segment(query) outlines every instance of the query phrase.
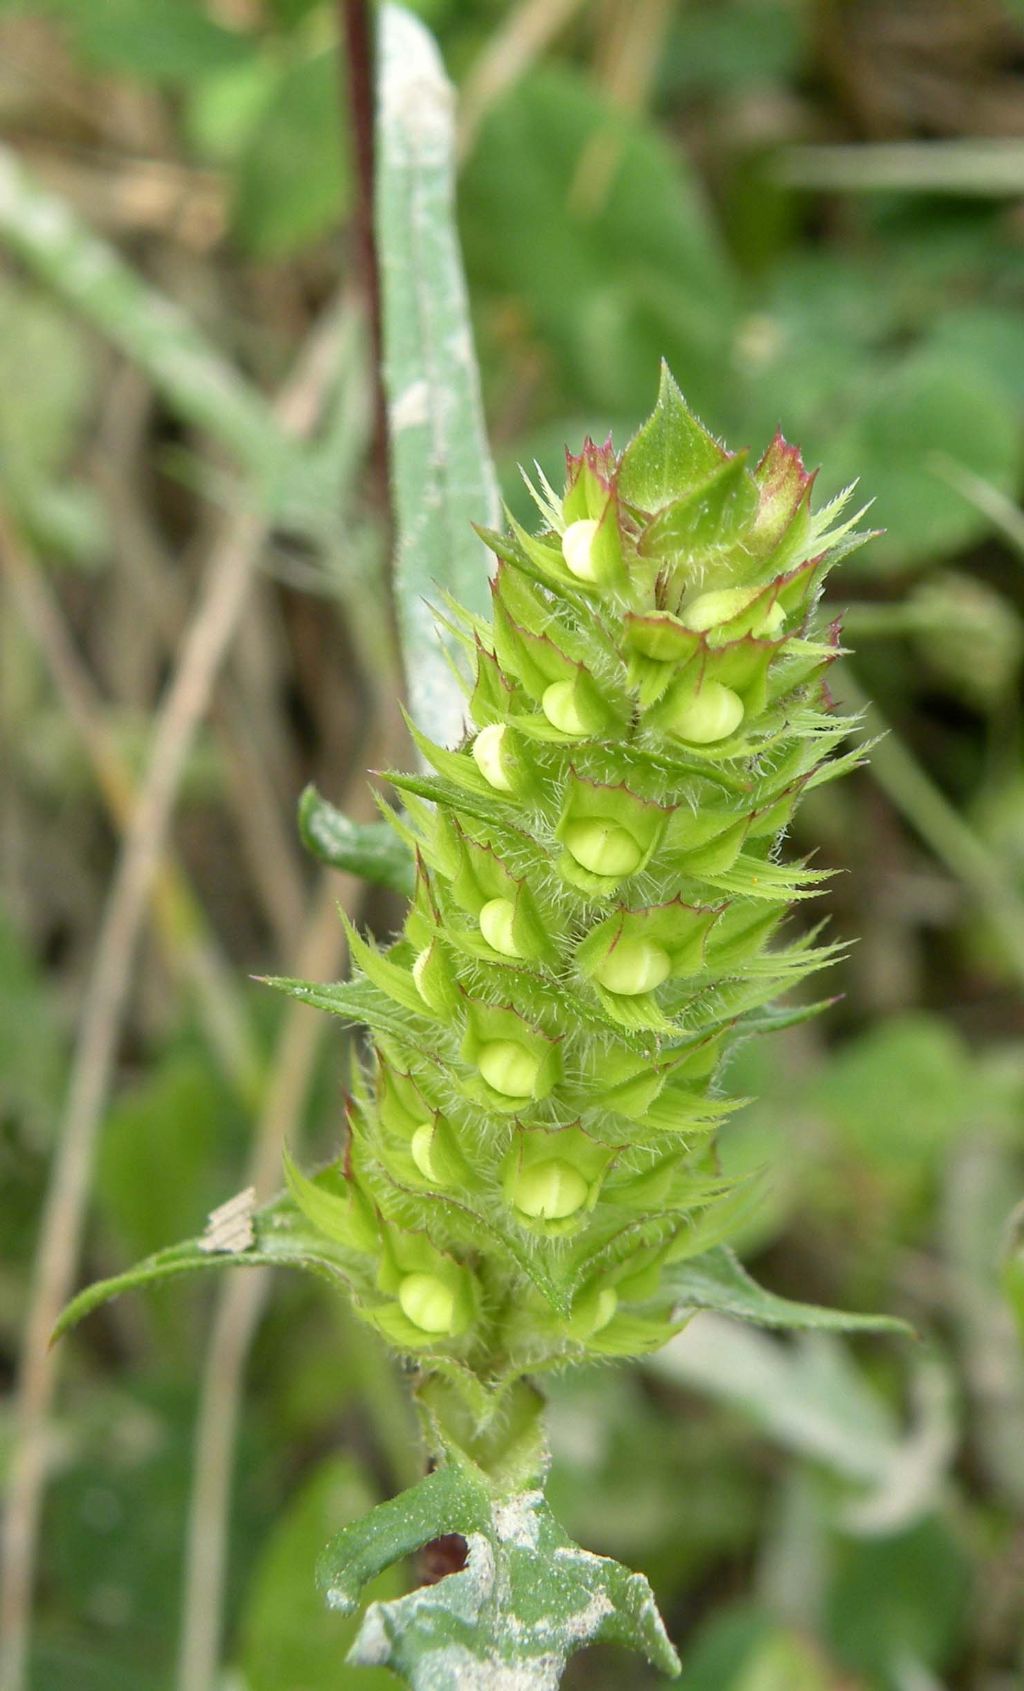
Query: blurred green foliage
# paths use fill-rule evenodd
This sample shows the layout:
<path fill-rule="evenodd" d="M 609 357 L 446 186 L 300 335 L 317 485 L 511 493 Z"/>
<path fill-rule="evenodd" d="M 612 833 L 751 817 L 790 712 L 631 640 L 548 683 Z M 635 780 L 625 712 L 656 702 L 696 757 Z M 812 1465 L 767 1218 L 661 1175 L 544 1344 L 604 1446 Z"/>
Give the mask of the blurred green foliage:
<path fill-rule="evenodd" d="M 587 429 L 624 435 L 649 405 L 663 354 L 712 428 L 760 448 L 778 425 L 824 468 L 823 494 L 858 476 L 883 537 L 855 558 L 834 590 L 857 650 L 853 671 L 999 883 L 1024 897 L 1020 687 L 1023 544 L 1013 521 L 1024 475 L 1024 229 L 1019 198 L 945 188 L 795 187 L 792 166 L 810 143 L 919 145 L 1023 133 L 1024 11 L 1006 0 L 924 0 L 906 7 L 804 0 L 605 1 L 577 11 L 495 96 L 479 76 L 487 54 L 510 66 L 509 32 L 529 7 L 479 0 L 419 4 L 479 121 L 466 143 L 458 211 L 502 493 L 525 516 L 515 465 L 538 459 L 556 481 L 561 450 Z M 833 927 L 859 942 L 835 982 L 846 998 L 823 1021 L 744 1048 L 730 1081 L 758 1100 L 726 1129 L 725 1157 L 765 1179 L 766 1199 L 745 1240 L 762 1278 L 787 1295 L 905 1315 L 924 1343 L 738 1340 L 700 1316 L 675 1368 L 593 1372 L 555 1386 L 553 1502 L 573 1537 L 648 1570 L 684 1659 L 685 1691 L 1011 1691 L 1024 1674 L 1019 1584 L 1024 1478 L 1020 1242 L 1008 1224 L 1024 1188 L 1024 1028 L 1021 974 L 959 873 L 956 843 L 916 835 L 909 798 L 863 774 L 807 803 L 794 844 L 834 869 Z M 290 812 L 308 779 L 333 800 L 359 791 L 374 700 L 395 688 L 355 603 L 383 548 L 369 469 L 346 481 L 344 444 L 367 439 L 366 379 L 338 384 L 334 416 L 304 460 L 277 460 L 277 423 L 259 407 L 354 264 L 352 166 L 335 8 L 317 0 L 5 0 L 0 11 L 4 132 L 25 165 L 187 316 L 248 388 L 218 432 L 216 370 L 197 416 L 160 373 L 113 350 L 50 278 L 0 259 L 0 513 L 15 513 L 94 693 L 90 709 L 117 747 L 153 718 L 212 528 L 235 502 L 278 513 L 252 615 L 181 806 L 174 846 L 200 910 L 199 938 L 225 965 L 260 1053 L 269 1060 L 282 1012 L 243 977 L 287 969 L 313 870 L 300 856 Z M 204 1289 L 117 1304 L 70 1340 L 46 1524 L 32 1691 L 165 1691 L 174 1681 L 196 1386 L 210 1296 Z M 67 693 L 5 573 L 0 708 L 11 753 L 0 770 L 0 1370 L 9 1384 L 69 1055 L 117 837 Z M 313 1290 L 276 1286 L 249 1367 L 232 1516 L 225 1691 L 335 1691 L 376 1681 L 340 1665 L 350 1628 L 317 1608 L 310 1563 L 330 1531 L 406 1478 L 388 1368 L 364 1351 Z M 206 1212 L 243 1185 L 254 1112 L 219 1062 L 183 957 L 197 934 L 186 925 L 142 957 L 96 1176 L 84 1279 L 200 1229 Z M 347 1052 L 325 1044 L 300 1132 L 314 1155 L 337 1147 Z M 576 1661 L 566 1684 L 611 1690 L 655 1683 L 612 1651 Z M 375 892 L 363 916 L 387 932 L 397 908 Z M 243 438 L 271 442 L 244 462 Z"/>

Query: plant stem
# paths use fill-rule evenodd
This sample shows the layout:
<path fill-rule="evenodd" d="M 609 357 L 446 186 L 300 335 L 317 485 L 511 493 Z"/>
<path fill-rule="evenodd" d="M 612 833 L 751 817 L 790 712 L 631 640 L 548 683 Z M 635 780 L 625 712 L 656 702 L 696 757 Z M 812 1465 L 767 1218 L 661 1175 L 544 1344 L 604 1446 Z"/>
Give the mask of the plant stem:
<path fill-rule="evenodd" d="M 373 42 L 367 0 L 340 0 L 341 25 L 347 50 L 346 83 L 350 110 L 348 114 L 356 166 L 356 203 L 354 223 L 363 293 L 369 322 L 372 357 L 374 404 L 374 465 L 377 501 L 382 511 L 388 510 L 389 452 L 387 414 L 382 372 L 383 335 L 379 268 L 374 223 L 375 161 Z"/>

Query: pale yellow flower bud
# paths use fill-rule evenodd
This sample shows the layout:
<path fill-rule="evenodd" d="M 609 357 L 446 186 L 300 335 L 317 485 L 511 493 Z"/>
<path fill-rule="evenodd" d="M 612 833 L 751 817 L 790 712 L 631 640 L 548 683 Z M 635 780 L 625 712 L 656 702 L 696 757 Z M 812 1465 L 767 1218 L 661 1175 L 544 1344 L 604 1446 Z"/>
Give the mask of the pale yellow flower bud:
<path fill-rule="evenodd" d="M 739 614 L 759 596 L 760 588 L 734 588 L 708 591 L 683 607 L 680 616 L 685 626 L 695 632 L 707 632 L 730 620 Z M 767 634 L 775 633 L 786 620 L 781 605 L 776 601 L 765 611 L 757 632 Z"/>
<path fill-rule="evenodd" d="M 480 772 L 491 786 L 500 792 L 512 792 L 513 784 L 509 771 L 506 742 L 507 730 L 505 724 L 491 724 L 482 729 L 474 739 L 471 749 L 473 758 Z"/>
<path fill-rule="evenodd" d="M 478 920 L 481 933 L 488 945 L 495 951 L 509 958 L 517 958 L 522 955 L 515 942 L 513 935 L 515 912 L 513 903 L 508 899 L 499 897 L 491 900 L 481 908 Z"/>
<path fill-rule="evenodd" d="M 599 579 L 593 556 L 593 543 L 599 525 L 596 519 L 579 519 L 568 525 L 562 539 L 562 551 L 567 567 L 574 576 L 586 582 L 593 582 Z"/>
<path fill-rule="evenodd" d="M 540 1072 L 540 1057 L 526 1047 L 513 1040 L 496 1040 L 484 1045 L 481 1049 L 477 1060 L 479 1071 L 484 1080 L 496 1091 L 509 1098 L 524 1098 L 533 1096 Z"/>
<path fill-rule="evenodd" d="M 433 1155 L 435 1132 L 435 1123 L 427 1122 L 417 1127 L 412 1136 L 410 1144 L 410 1152 L 418 1170 L 426 1180 L 438 1185 L 443 1183 L 436 1167 Z"/>
<path fill-rule="evenodd" d="M 437 1276 L 429 1273 L 411 1273 L 401 1281 L 398 1291 L 398 1302 L 404 1314 L 413 1325 L 428 1334 L 447 1335 L 455 1331 L 457 1298 L 455 1290 Z"/>
<path fill-rule="evenodd" d="M 583 818 L 570 823 L 562 835 L 567 849 L 576 862 L 594 874 L 612 877 L 622 877 L 635 871 L 643 858 L 642 848 L 633 836 L 619 824 L 595 818 Z"/>
<path fill-rule="evenodd" d="M 677 702 L 666 723 L 672 734 L 695 745 L 711 744 L 730 737 L 740 726 L 744 715 L 744 703 L 734 691 L 720 683 L 713 681 L 705 681 L 699 691 Z"/>
<path fill-rule="evenodd" d="M 582 1174 L 563 1159 L 552 1159 L 521 1168 L 516 1174 L 509 1187 L 509 1195 L 514 1207 L 530 1218 L 548 1220 L 565 1219 L 580 1210 L 586 1202 L 589 1188 Z"/>
<path fill-rule="evenodd" d="M 671 960 L 668 953 L 660 946 L 649 941 L 637 938 L 619 941 L 603 959 L 594 972 L 594 978 L 610 992 L 623 996 L 635 996 L 654 990 L 667 979 L 671 971 Z"/>

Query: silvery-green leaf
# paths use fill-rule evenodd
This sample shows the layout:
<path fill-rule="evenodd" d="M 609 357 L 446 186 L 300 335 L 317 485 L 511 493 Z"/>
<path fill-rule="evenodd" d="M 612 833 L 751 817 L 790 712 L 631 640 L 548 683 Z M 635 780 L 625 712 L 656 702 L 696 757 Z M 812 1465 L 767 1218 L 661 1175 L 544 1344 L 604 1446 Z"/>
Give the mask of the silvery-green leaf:
<path fill-rule="evenodd" d="M 355 1607 L 362 1587 L 380 1571 L 434 1540 L 456 1532 L 466 1540 L 466 1566 L 433 1585 L 424 1586 L 395 1601 L 375 1603 L 369 1607 L 349 1658 L 357 1664 L 389 1667 L 416 1691 L 555 1691 L 568 1658 L 591 1642 L 612 1641 L 632 1647 L 670 1675 L 679 1672 L 678 1658 L 666 1635 L 647 1580 L 611 1560 L 583 1551 L 568 1538 L 551 1513 L 540 1490 L 495 1495 L 472 1466 L 453 1460 L 340 1534 L 320 1558 L 319 1577 L 330 1606 L 348 1613 Z"/>
<path fill-rule="evenodd" d="M 446 745 L 461 733 L 464 708 L 430 604 L 446 588 L 469 610 L 487 614 L 488 552 L 471 525 L 497 520 L 496 485 L 483 424 L 476 360 L 454 218 L 454 145 L 453 94 L 432 38 L 416 18 L 396 5 L 385 5 L 380 13 L 379 116 L 377 134 L 376 232 L 380 260 L 393 497 L 397 536 L 395 595 L 411 713 L 418 726 Z"/>

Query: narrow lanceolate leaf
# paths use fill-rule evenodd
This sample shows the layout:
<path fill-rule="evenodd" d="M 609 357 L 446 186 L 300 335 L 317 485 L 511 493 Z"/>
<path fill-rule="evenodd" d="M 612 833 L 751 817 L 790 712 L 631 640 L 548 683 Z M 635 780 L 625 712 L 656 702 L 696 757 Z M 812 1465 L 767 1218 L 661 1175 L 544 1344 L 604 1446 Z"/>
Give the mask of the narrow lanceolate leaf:
<path fill-rule="evenodd" d="M 298 809 L 299 832 L 305 848 L 321 862 L 407 896 L 413 891 L 414 865 L 410 849 L 386 822 L 359 823 L 352 820 L 323 797 L 314 785 L 308 785 L 302 793 Z"/>
<path fill-rule="evenodd" d="M 728 1248 L 720 1246 L 691 1260 L 675 1265 L 666 1275 L 666 1283 L 674 1291 L 679 1309 L 712 1311 L 756 1325 L 780 1329 L 841 1332 L 897 1332 L 912 1335 L 909 1325 L 895 1317 L 847 1312 L 779 1297 L 758 1284 Z"/>
<path fill-rule="evenodd" d="M 323 1227 L 311 1224 L 291 1197 L 283 1195 L 251 1215 L 251 1243 L 238 1244 L 239 1230 L 233 1229 L 231 1235 L 217 1225 L 218 1211 L 213 1214 L 205 1234 L 156 1253 L 123 1273 L 89 1286 L 65 1307 L 54 1330 L 54 1340 L 62 1336 L 100 1305 L 126 1292 L 142 1289 L 191 1273 L 226 1267 L 295 1267 L 323 1278 L 339 1290 L 352 1291 L 359 1282 L 359 1256 L 330 1237 Z"/>
<path fill-rule="evenodd" d="M 497 1495 L 468 1464 L 450 1463 L 439 1468 L 405 1494 L 379 1507 L 332 1542 L 321 1559 L 318 1575 L 330 1606 L 348 1613 L 355 1607 L 363 1585 L 383 1569 L 434 1539 L 456 1532 L 467 1540 L 465 1568 L 396 1601 L 371 1604 L 349 1657 L 354 1664 L 388 1666 L 416 1691 L 466 1691 L 467 1687 L 503 1687 L 507 1691 L 555 1691 L 569 1656 L 595 1641 L 628 1644 L 671 1675 L 679 1671 L 679 1661 L 667 1637 L 647 1581 L 612 1560 L 587 1553 L 569 1539 L 551 1513 L 540 1489 Z"/>
<path fill-rule="evenodd" d="M 496 521 L 496 485 L 483 425 L 477 368 L 453 212 L 454 188 L 453 94 L 433 41 L 418 20 L 396 5 L 381 10 L 376 225 L 381 274 L 393 497 L 397 534 L 395 592 L 410 706 L 416 724 L 444 745 L 459 737 L 464 719 L 463 697 L 449 669 L 432 608 L 446 589 L 471 611 L 488 611 L 488 553 L 471 525 Z"/>

